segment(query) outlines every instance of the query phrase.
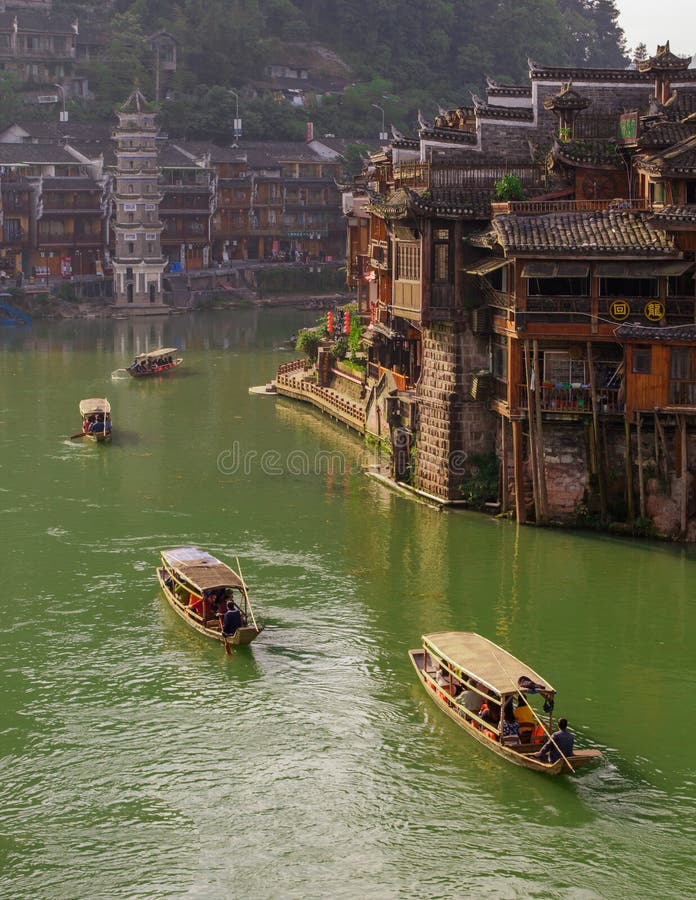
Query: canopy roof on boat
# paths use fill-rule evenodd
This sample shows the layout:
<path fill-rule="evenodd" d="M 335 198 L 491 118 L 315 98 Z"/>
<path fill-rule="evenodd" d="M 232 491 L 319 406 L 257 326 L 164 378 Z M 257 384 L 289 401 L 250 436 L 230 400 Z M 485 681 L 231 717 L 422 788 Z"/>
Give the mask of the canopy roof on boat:
<path fill-rule="evenodd" d="M 231 568 L 207 552 L 195 547 L 181 547 L 161 552 L 165 565 L 181 576 L 192 586 L 202 592 L 206 590 L 223 587 L 244 587 L 242 580 Z"/>
<path fill-rule="evenodd" d="M 529 684 L 533 683 L 535 691 L 555 692 L 553 687 L 537 673 L 512 655 L 484 637 L 472 632 L 459 632 L 453 631 L 423 635 L 423 647 L 436 656 L 444 658 L 450 663 L 461 669 L 499 694 L 506 694 L 529 690 Z"/>
<path fill-rule="evenodd" d="M 177 352 L 179 348 L 173 347 L 162 347 L 135 356 L 135 360 L 154 359 L 171 355 Z"/>
<path fill-rule="evenodd" d="M 92 415 L 97 413 L 110 414 L 111 412 L 110 402 L 104 398 L 90 398 L 81 400 L 79 404 L 79 411 L 82 416 Z"/>

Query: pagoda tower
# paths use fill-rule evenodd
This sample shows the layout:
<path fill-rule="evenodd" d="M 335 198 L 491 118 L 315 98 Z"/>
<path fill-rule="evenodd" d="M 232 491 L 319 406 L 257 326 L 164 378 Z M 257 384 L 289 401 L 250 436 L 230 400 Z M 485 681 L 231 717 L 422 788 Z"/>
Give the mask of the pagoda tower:
<path fill-rule="evenodd" d="M 167 312 L 162 295 L 162 277 L 165 265 L 161 249 L 162 224 L 159 215 L 161 196 L 158 182 L 160 174 L 157 145 L 158 133 L 155 110 L 136 87 L 126 101 L 117 111 L 119 123 L 112 135 L 116 145 L 116 164 L 112 183 L 113 225 L 115 241 L 115 253 L 113 259 L 115 306 L 126 312 L 138 315 Z"/>

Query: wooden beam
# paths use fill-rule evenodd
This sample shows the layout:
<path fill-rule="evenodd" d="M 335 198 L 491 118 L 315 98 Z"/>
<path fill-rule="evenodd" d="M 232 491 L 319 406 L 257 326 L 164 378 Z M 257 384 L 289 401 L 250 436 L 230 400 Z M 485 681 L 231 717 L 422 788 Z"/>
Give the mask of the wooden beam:
<path fill-rule="evenodd" d="M 536 419 L 535 430 L 539 490 L 540 518 L 545 522 L 548 516 L 548 507 L 544 452 L 543 445 L 543 428 L 541 408 L 541 382 L 539 360 L 538 340 L 533 340 L 533 370 L 535 378 L 535 388 L 534 392 L 535 404 L 535 415 Z"/>
<path fill-rule="evenodd" d="M 527 396 L 527 409 L 529 440 L 529 453 L 532 475 L 532 482 L 535 519 L 539 523 L 541 513 L 540 509 L 539 492 L 538 471 L 536 447 L 535 432 L 535 417 L 533 407 L 533 400 L 531 388 L 531 369 L 529 340 L 525 338 L 524 343 L 525 377 Z"/>
<path fill-rule="evenodd" d="M 627 517 L 630 523 L 635 519 L 635 508 L 633 488 L 633 475 L 631 445 L 631 426 L 629 421 L 626 417 L 624 421 L 625 433 L 625 469 L 626 489 Z"/>
<path fill-rule="evenodd" d="M 637 424 L 637 456 L 638 466 L 639 488 L 639 510 L 641 519 L 645 519 L 646 515 L 645 506 L 645 491 L 643 465 L 642 442 L 642 434 L 641 430 L 642 420 L 641 412 L 636 412 Z"/>
<path fill-rule="evenodd" d="M 515 509 L 517 522 L 521 524 L 526 524 L 526 512 L 523 455 L 523 439 L 522 424 L 521 420 L 512 420 L 513 453 L 514 482 L 515 498 Z"/>
<path fill-rule="evenodd" d="M 679 416 L 681 444 L 681 496 L 680 510 L 681 516 L 681 536 L 685 537 L 687 529 L 687 513 L 688 491 L 688 469 L 687 446 L 687 424 L 686 415 Z"/>
<path fill-rule="evenodd" d="M 500 417 L 501 427 L 501 484 L 500 491 L 501 513 L 505 514 L 508 510 L 508 489 L 507 466 L 507 458 L 508 454 L 507 447 L 507 421 L 505 417 Z"/>
<path fill-rule="evenodd" d="M 601 439 L 598 416 L 598 402 L 596 388 L 592 346 L 591 342 L 587 342 L 587 356 L 590 381 L 592 411 L 594 468 L 597 479 L 600 503 L 600 517 L 603 524 L 607 522 L 607 506 L 605 476 L 600 445 Z"/>

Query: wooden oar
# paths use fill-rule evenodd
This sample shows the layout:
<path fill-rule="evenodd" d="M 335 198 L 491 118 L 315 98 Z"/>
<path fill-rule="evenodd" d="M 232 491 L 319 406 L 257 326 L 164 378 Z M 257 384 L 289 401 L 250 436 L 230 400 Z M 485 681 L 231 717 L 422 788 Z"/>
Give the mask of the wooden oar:
<path fill-rule="evenodd" d="M 575 774 L 575 770 L 568 759 L 544 724 L 541 718 L 537 714 L 533 707 L 529 704 L 523 692 L 518 689 L 519 696 L 521 696 L 525 703 L 532 713 L 537 722 L 539 723 L 551 742 L 565 762 L 572 773 Z"/>
<path fill-rule="evenodd" d="M 69 440 L 74 440 L 78 438 L 81 438 L 86 436 L 86 432 L 81 432 L 74 435 L 70 436 Z"/>
<path fill-rule="evenodd" d="M 222 623 L 221 625 L 222 640 L 225 650 L 226 654 L 229 656 L 233 655 L 232 654 L 230 647 L 228 643 L 227 638 L 222 631 Z"/>

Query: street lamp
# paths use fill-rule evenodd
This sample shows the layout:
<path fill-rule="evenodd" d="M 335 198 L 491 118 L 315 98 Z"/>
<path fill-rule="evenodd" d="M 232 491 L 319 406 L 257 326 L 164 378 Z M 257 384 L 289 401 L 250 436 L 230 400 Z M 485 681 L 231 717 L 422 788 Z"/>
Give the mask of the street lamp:
<path fill-rule="evenodd" d="M 227 92 L 235 96 L 236 104 L 236 109 L 233 127 L 233 132 L 235 141 L 238 140 L 242 132 L 242 121 L 239 115 L 239 95 L 234 89 L 227 89 Z"/>
<path fill-rule="evenodd" d="M 54 86 L 58 88 L 61 94 L 62 102 L 62 110 L 59 114 L 59 122 L 68 122 L 68 113 L 66 109 L 65 102 L 65 94 L 64 89 L 62 85 L 56 83 Z"/>
<path fill-rule="evenodd" d="M 385 112 L 384 107 L 378 104 L 372 102 L 371 106 L 381 111 L 382 116 L 382 120 L 381 131 L 379 135 L 379 140 L 385 142 L 389 139 L 385 130 Z"/>

